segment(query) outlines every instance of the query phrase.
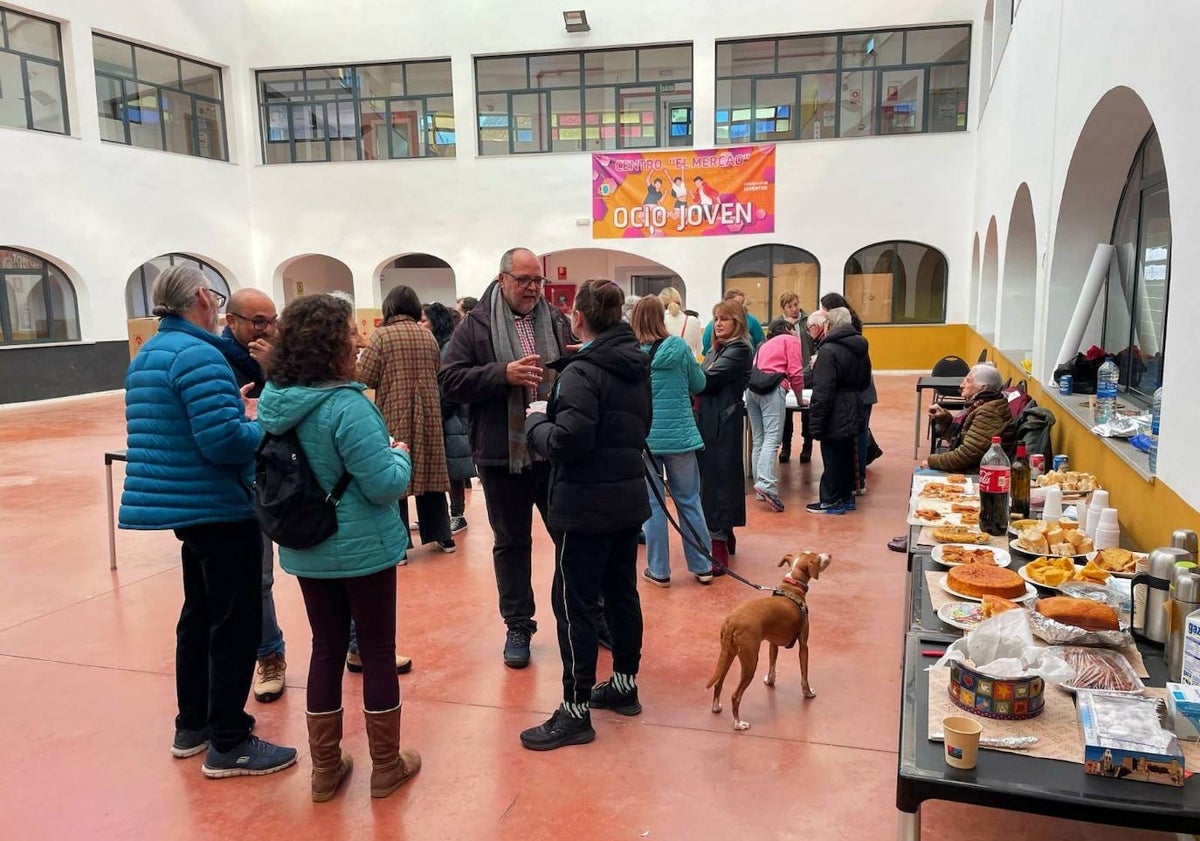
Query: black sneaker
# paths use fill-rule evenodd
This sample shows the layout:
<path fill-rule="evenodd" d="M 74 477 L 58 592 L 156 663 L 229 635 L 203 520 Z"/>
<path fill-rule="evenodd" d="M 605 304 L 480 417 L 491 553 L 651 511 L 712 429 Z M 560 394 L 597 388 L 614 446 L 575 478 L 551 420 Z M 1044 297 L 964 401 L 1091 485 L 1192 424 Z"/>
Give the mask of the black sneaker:
<path fill-rule="evenodd" d="M 597 709 L 608 709 L 625 716 L 632 716 L 637 715 L 643 710 L 639 700 L 636 686 L 628 692 L 622 692 L 613 687 L 611 681 L 605 681 L 598 684 L 593 688 L 589 702 L 589 707 Z"/>
<path fill-rule="evenodd" d="M 456 552 L 457 548 L 456 543 L 452 538 L 440 541 L 437 541 L 436 544 L 439 550 L 444 553 L 449 554 Z"/>
<path fill-rule="evenodd" d="M 176 729 L 171 750 L 172 757 L 182 759 L 197 755 L 207 749 L 211 733 L 207 727 L 199 730 L 185 729 Z"/>
<path fill-rule="evenodd" d="M 590 714 L 586 713 L 582 718 L 575 718 L 559 707 L 546 722 L 536 727 L 523 731 L 520 736 L 521 744 L 529 750 L 546 751 L 570 745 L 579 745 L 592 742 L 596 736 L 590 720 Z"/>
<path fill-rule="evenodd" d="M 251 735 L 229 751 L 219 752 L 210 744 L 202 770 L 203 775 L 211 779 L 239 776 L 257 776 L 270 774 L 283 770 L 296 762 L 297 750 L 289 747 L 278 746 Z"/>
<path fill-rule="evenodd" d="M 450 528 L 451 534 L 455 534 L 467 528 L 467 520 L 462 516 L 450 517 Z"/>
<path fill-rule="evenodd" d="M 527 667 L 530 661 L 530 645 L 531 635 L 525 630 L 518 628 L 508 628 L 503 655 L 505 665 L 510 668 L 518 669 Z"/>

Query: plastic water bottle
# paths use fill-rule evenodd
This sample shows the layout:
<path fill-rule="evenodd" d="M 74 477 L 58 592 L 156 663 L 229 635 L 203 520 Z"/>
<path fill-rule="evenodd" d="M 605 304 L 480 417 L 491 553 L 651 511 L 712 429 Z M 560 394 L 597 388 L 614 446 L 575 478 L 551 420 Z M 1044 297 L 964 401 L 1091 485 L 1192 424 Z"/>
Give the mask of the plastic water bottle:
<path fill-rule="evenodd" d="M 1116 419 L 1117 388 L 1119 379 L 1119 370 L 1112 356 L 1108 356 L 1097 372 L 1096 405 L 1095 420 L 1097 424 L 1108 423 Z"/>
<path fill-rule="evenodd" d="M 1154 393 L 1150 433 L 1149 462 L 1149 468 L 1152 475 L 1156 473 L 1159 437 L 1160 433 L 1160 419 L 1163 387 L 1159 386 Z"/>

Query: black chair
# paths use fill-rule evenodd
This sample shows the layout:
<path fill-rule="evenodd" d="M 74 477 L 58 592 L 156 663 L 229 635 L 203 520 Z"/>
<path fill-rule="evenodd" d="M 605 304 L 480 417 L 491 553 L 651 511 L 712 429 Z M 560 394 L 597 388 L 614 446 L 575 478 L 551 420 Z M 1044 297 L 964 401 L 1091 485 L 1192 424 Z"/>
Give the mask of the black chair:
<path fill-rule="evenodd" d="M 954 355 L 947 355 L 936 362 L 931 371 L 931 376 L 938 377 L 964 377 L 970 370 L 970 365 L 961 357 Z M 933 404 L 945 409 L 952 411 L 963 408 L 966 404 L 960 393 L 958 385 L 951 387 L 939 387 L 934 390 Z M 934 449 L 935 443 L 932 419 L 929 420 L 927 433 L 931 453 Z"/>
<path fill-rule="evenodd" d="M 986 348 L 981 351 L 977 361 L 979 365 L 987 362 L 987 356 L 988 352 Z"/>

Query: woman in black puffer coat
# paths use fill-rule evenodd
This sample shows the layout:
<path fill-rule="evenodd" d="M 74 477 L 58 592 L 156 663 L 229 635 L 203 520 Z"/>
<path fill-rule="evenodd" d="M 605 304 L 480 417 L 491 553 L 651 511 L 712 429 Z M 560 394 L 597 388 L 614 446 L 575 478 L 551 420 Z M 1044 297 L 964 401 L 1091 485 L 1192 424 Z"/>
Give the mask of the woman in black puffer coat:
<path fill-rule="evenodd" d="M 475 474 L 469 432 L 468 406 L 441 399 L 442 426 L 450 488 L 448 492 L 451 535 L 468 527 L 465 517 L 465 486 Z M 443 359 L 456 323 L 451 312 L 444 304 L 434 302 L 423 306 L 423 318 L 420 324 L 432 332 L 437 342 Z"/>
<path fill-rule="evenodd" d="M 861 424 L 861 392 L 871 385 L 871 367 L 868 341 L 853 328 L 849 311 L 844 308 L 836 308 L 826 313 L 814 313 L 809 319 L 809 327 L 820 329 L 816 359 L 813 364 L 813 388 L 809 409 L 811 434 L 820 442 L 823 465 L 819 500 L 808 505 L 807 510 L 813 513 L 841 514 L 856 507 L 854 498 L 855 478 L 855 451 Z"/>
<path fill-rule="evenodd" d="M 557 549 L 551 596 L 563 665 L 564 701 L 547 722 L 520 734 L 523 746 L 536 751 L 589 742 L 595 737 L 588 706 L 634 715 L 641 711 L 636 686 L 642 643 L 642 617 L 637 589 L 637 535 L 650 510 L 642 455 L 651 426 L 650 364 L 629 326 L 620 320 L 624 294 L 612 280 L 589 280 L 578 289 L 571 318 L 572 332 L 584 343 L 577 352 L 549 363 L 559 374 L 550 405 L 534 403 L 527 409 L 526 432 L 530 449 L 550 460 L 547 523 Z M 613 677 L 595 686 L 598 643 L 593 613 L 601 596 L 612 639 Z"/>

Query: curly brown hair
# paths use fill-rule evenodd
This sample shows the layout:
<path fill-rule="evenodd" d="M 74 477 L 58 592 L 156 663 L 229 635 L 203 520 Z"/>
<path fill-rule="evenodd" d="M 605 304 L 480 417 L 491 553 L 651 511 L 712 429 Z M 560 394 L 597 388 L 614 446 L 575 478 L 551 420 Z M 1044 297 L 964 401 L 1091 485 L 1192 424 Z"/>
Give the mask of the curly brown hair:
<path fill-rule="evenodd" d="M 268 381 L 279 387 L 298 385 L 305 386 L 346 379 L 348 375 L 347 364 L 356 345 L 355 332 L 350 322 L 353 312 L 351 303 L 327 294 L 317 294 L 297 298 L 285 307 L 281 315 L 266 369 Z"/>

